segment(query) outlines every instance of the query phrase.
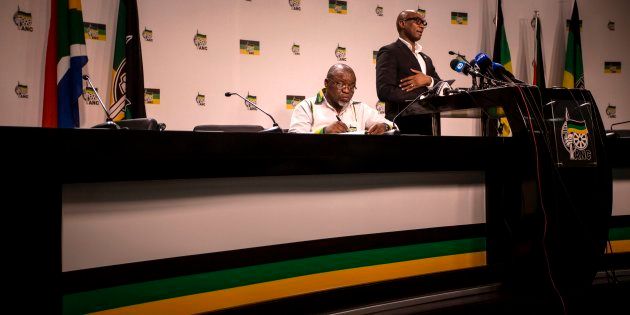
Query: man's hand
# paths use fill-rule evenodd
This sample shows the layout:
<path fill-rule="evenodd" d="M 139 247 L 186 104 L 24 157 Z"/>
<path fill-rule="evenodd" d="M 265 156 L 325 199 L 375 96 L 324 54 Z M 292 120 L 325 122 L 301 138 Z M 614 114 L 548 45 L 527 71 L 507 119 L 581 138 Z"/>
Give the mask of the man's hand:
<path fill-rule="evenodd" d="M 432 81 L 431 77 L 428 76 L 419 71 L 414 69 L 409 69 L 416 75 L 409 76 L 401 80 L 401 84 L 399 86 L 403 91 L 408 92 L 412 91 L 418 88 L 430 85 Z"/>
<path fill-rule="evenodd" d="M 372 135 L 380 135 L 387 131 L 389 128 L 389 126 L 387 124 L 383 123 L 378 123 L 380 124 L 373 125 L 367 132 L 367 134 Z"/>
<path fill-rule="evenodd" d="M 348 131 L 349 130 L 346 124 L 340 121 L 337 121 L 333 123 L 324 128 L 324 133 L 327 134 L 343 133 Z"/>

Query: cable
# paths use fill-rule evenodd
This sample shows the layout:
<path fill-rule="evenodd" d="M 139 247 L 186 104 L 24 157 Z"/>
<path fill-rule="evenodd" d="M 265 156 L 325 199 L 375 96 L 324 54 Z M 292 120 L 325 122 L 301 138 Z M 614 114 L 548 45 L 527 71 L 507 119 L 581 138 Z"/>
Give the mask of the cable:
<path fill-rule="evenodd" d="M 533 120 L 529 109 L 528 103 L 520 87 L 517 87 L 523 100 L 523 103 L 527 112 L 530 127 L 530 131 L 534 145 L 536 161 L 536 172 L 538 191 L 540 198 L 540 205 L 543 212 L 544 221 L 543 226 L 543 237 L 542 244 L 548 275 L 554 290 L 561 302 L 564 314 L 567 314 L 567 311 L 564 299 L 557 287 L 551 271 L 546 243 L 548 226 L 548 222 L 547 213 L 544 204 L 542 190 L 542 186 L 538 146 L 532 120 Z"/>

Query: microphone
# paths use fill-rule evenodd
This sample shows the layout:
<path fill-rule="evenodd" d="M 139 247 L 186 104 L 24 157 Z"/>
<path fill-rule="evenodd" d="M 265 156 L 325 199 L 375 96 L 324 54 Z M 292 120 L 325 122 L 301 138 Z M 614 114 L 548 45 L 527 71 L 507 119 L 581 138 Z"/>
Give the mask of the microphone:
<path fill-rule="evenodd" d="M 520 80 L 515 78 L 513 74 L 509 71 L 502 65 L 498 63 L 494 62 L 492 64 L 492 70 L 493 72 L 501 75 L 508 81 L 514 83 L 524 84 L 524 82 Z"/>
<path fill-rule="evenodd" d="M 111 117 L 109 112 L 103 102 L 97 90 L 92 83 L 90 77 L 86 74 L 82 76 L 82 79 L 86 81 L 95 93 L 99 102 L 99 103 L 102 107 L 106 115 L 106 122 L 92 127 L 93 128 L 117 129 L 121 129 L 121 127 L 113 121 Z"/>
<path fill-rule="evenodd" d="M 255 108 L 259 110 L 265 114 L 271 119 L 273 123 L 273 127 L 260 132 L 268 132 L 270 133 L 275 132 L 282 133 L 282 130 L 272 116 L 260 108 L 254 103 L 245 98 L 239 94 L 235 92 L 225 92 L 224 96 L 229 97 L 233 95 L 236 95 Z"/>
<path fill-rule="evenodd" d="M 449 55 L 455 55 L 461 60 L 468 64 L 472 67 L 474 65 L 466 59 L 465 55 L 458 53 L 460 52 L 448 51 Z"/>
<path fill-rule="evenodd" d="M 492 61 L 489 57 L 489 56 L 484 53 L 480 53 L 476 55 L 474 59 L 475 63 L 478 67 L 481 73 L 487 74 L 493 76 L 493 74 L 491 70 L 492 65 Z"/>
<path fill-rule="evenodd" d="M 465 75 L 469 75 L 477 77 L 482 77 L 483 75 L 469 64 L 463 61 L 457 59 L 453 59 L 450 63 L 450 68 L 459 73 L 463 73 Z"/>
<path fill-rule="evenodd" d="M 493 85 L 497 86 L 497 83 L 515 83 L 511 81 L 507 82 L 499 78 L 498 74 L 493 69 L 493 63 L 491 59 L 486 53 L 480 53 L 475 56 L 475 63 L 479 69 L 481 73 L 487 76 L 486 78 L 490 80 Z"/>

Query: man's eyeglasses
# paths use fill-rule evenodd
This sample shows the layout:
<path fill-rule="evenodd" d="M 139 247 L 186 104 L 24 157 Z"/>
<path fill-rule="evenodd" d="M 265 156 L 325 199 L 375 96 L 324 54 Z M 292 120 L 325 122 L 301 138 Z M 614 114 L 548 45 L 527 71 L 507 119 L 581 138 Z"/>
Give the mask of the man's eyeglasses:
<path fill-rule="evenodd" d="M 406 21 L 412 21 L 417 24 L 426 27 L 428 25 L 427 21 L 421 18 L 422 17 L 417 17 L 415 18 L 408 18 L 403 20 Z"/>
<path fill-rule="evenodd" d="M 347 88 L 352 91 L 355 91 L 357 88 L 355 84 L 353 84 L 349 85 L 341 82 L 337 82 L 333 81 L 332 82 L 337 89 L 342 90 L 345 88 Z"/>

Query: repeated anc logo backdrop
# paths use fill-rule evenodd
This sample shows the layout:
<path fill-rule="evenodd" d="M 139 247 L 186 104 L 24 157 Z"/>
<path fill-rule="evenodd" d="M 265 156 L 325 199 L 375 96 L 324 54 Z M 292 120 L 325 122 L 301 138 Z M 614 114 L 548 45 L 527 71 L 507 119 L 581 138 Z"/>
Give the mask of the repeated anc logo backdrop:
<path fill-rule="evenodd" d="M 225 1 L 213 0 L 191 3 L 163 3 L 159 5 L 147 0 L 138 0 L 140 11 L 140 32 L 143 52 L 145 79 L 145 102 L 148 114 L 167 124 L 169 130 L 191 130 L 196 124 L 269 124 L 268 119 L 242 100 L 222 96 L 227 91 L 238 92 L 274 116 L 283 128 L 288 128 L 292 108 L 303 99 L 314 96 L 322 86 L 326 72 L 331 65 L 338 62 L 349 64 L 357 74 L 357 90 L 355 100 L 366 102 L 383 114 L 385 105 L 377 99 L 375 88 L 375 68 L 378 49 L 396 39 L 394 21 L 397 14 L 410 5 L 427 18 L 430 24 L 421 42 L 436 64 L 438 72 L 443 78 L 456 78 L 461 87 L 469 83 L 448 68 L 448 49 L 441 39 L 448 35 L 455 41 L 463 31 L 479 36 L 479 19 L 483 17 L 478 10 L 479 2 L 449 7 L 445 4 L 422 1 L 395 2 L 380 0 L 245 0 Z M 94 90 L 86 85 L 80 103 L 91 108 L 93 115 L 82 121 L 82 127 L 89 127 L 102 122 L 103 116 L 96 95 L 97 90 L 108 106 L 112 89 L 110 63 L 116 26 L 116 0 L 82 0 L 84 19 L 83 29 L 88 49 L 88 72 L 96 85 Z M 44 40 L 46 17 L 40 16 L 48 5 L 47 1 L 32 3 L 15 2 L 6 18 L 14 34 L 29 39 L 39 32 L 38 38 Z M 13 70 L 9 89 L 11 98 L 24 104 L 40 102 L 40 84 L 44 79 L 21 75 Z M 616 80 L 622 76 L 622 60 L 608 60 L 599 64 L 600 73 Z M 608 118 L 624 117 L 624 110 L 609 101 L 601 104 Z M 479 52 L 479 47 L 454 47 L 468 54 Z M 614 21 L 607 21 L 606 31 L 616 36 Z M 111 11 L 101 9 L 112 5 Z M 436 15 L 436 7 L 440 8 L 440 14 Z M 516 51 L 511 41 L 511 51 Z"/>

